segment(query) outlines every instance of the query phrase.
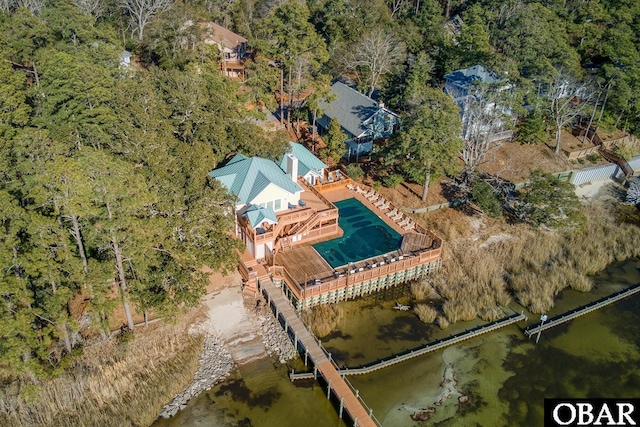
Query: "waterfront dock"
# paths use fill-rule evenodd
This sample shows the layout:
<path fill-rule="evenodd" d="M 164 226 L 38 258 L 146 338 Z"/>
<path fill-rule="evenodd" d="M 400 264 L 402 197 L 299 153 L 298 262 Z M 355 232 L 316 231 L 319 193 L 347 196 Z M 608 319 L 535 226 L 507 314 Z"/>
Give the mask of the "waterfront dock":
<path fill-rule="evenodd" d="M 313 365 L 313 371 L 310 375 L 311 379 L 323 380 L 327 387 L 327 399 L 333 399 L 338 407 L 338 414 L 342 419 L 346 416 L 351 420 L 354 427 L 371 427 L 380 425 L 373 416 L 372 410 L 367 408 L 359 394 L 352 389 L 338 372 L 334 364 L 321 347 L 319 343 L 311 334 L 298 316 L 296 312 L 282 292 L 272 281 L 268 275 L 258 277 L 258 284 L 276 318 L 281 324 L 304 359 L 305 365 L 309 364 Z"/>
<path fill-rule="evenodd" d="M 524 334 L 529 338 L 534 335 L 569 321 L 583 315 L 599 309 L 625 298 L 632 296 L 640 292 L 640 283 L 600 299 L 564 313 L 554 317 L 548 321 L 541 325 L 531 326 L 525 329 Z"/>
<path fill-rule="evenodd" d="M 438 340 L 427 344 L 389 357 L 360 367 L 339 369 L 338 373 L 343 376 L 350 375 L 363 375 L 423 355 L 478 336 L 527 319 L 526 315 L 516 313 L 488 324 L 479 326 L 451 336 L 444 339 Z M 308 379 L 313 378 L 313 373 L 294 373 L 290 375 L 291 380 Z"/>

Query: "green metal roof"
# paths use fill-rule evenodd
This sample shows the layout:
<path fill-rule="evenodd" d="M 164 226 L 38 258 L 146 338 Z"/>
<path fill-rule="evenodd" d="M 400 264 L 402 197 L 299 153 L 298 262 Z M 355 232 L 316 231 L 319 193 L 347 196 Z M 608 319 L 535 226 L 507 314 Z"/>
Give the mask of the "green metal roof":
<path fill-rule="evenodd" d="M 305 176 L 310 170 L 318 171 L 327 168 L 327 165 L 322 162 L 305 147 L 299 143 L 289 142 L 290 148 L 288 153 L 293 154 L 298 160 L 298 175 Z M 287 159 L 285 154 L 280 163 L 280 167 L 282 170 L 286 170 Z"/>
<path fill-rule="evenodd" d="M 292 194 L 303 190 L 297 183 L 292 181 L 290 177 L 274 162 L 270 160 L 257 157 L 248 158 L 241 154 L 237 154 L 224 166 L 210 172 L 210 176 L 217 179 L 227 188 L 229 193 L 237 196 L 242 204 L 250 204 L 269 184 L 273 184 Z"/>
<path fill-rule="evenodd" d="M 251 224 L 251 227 L 254 229 L 266 221 L 272 224 L 277 224 L 277 218 L 275 213 L 273 209 L 269 207 L 264 208 L 254 205 L 245 212 L 247 218 Z"/>

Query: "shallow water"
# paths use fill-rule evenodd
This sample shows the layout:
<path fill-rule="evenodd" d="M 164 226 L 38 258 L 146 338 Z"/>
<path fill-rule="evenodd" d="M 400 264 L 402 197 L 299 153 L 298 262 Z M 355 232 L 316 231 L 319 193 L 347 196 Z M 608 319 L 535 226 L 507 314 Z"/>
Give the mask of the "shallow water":
<path fill-rule="evenodd" d="M 452 426 L 543 426 L 542 414 L 544 398 L 561 397 L 640 397 L 640 296 L 634 296 L 544 332 L 538 344 L 524 336 L 521 330 L 538 321 L 538 315 L 531 315 L 530 320 L 467 341 L 447 349 L 368 374 L 348 378 L 384 426 L 395 427 L 425 425 Z M 262 365 L 247 369 L 192 402 L 174 418 L 157 422 L 157 426 L 342 426 L 331 403 L 327 401 L 325 391 L 312 382 L 291 384 L 286 369 L 263 361 Z M 390 309 L 396 301 L 404 302 L 402 292 L 398 291 L 343 304 L 348 315 L 337 331 L 322 341 L 339 365 L 357 366 L 474 326 L 480 322 L 453 325 L 444 332 L 416 321 L 412 314 Z M 589 295 L 567 290 L 560 298 L 550 316 L 640 282 L 640 260 L 635 260 L 612 266 L 594 278 L 597 287 Z M 460 391 L 469 396 L 469 402 L 461 406 L 454 398 L 439 406 L 428 422 L 416 423 L 409 417 L 416 409 L 433 406 L 446 364 L 453 364 Z"/>

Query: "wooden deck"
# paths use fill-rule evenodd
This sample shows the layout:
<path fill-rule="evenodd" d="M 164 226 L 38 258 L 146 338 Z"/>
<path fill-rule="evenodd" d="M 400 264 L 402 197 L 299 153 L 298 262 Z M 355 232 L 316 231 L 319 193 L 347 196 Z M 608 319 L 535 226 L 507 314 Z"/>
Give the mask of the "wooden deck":
<path fill-rule="evenodd" d="M 285 268 L 293 279 L 298 283 L 303 283 L 317 279 L 322 279 L 333 276 L 333 269 L 317 252 L 312 246 L 307 245 L 296 246 L 295 250 L 283 253 L 277 255 L 277 263 Z"/>

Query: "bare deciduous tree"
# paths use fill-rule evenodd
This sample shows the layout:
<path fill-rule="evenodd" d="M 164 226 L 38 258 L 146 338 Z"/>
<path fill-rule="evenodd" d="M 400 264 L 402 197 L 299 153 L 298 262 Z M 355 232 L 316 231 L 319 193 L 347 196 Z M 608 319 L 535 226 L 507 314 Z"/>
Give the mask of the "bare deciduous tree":
<path fill-rule="evenodd" d="M 463 138 L 465 142 L 465 147 L 462 152 L 466 172 L 472 172 L 483 162 L 490 151 L 500 146 L 502 141 L 512 135 L 509 131 L 509 122 L 513 120 L 509 107 L 508 96 L 500 96 L 507 93 L 498 89 L 478 84 L 470 93 L 461 107 L 463 112 Z M 508 136 L 504 136 L 508 131 Z"/>
<path fill-rule="evenodd" d="M 103 14 L 105 9 L 105 5 L 103 0 L 74 0 L 74 5 L 86 14 L 91 16 L 94 18 L 94 22 L 98 20 Z"/>
<path fill-rule="evenodd" d="M 554 122 L 556 127 L 556 139 L 555 153 L 559 155 L 561 141 L 562 129 L 577 117 L 583 115 L 590 107 L 590 103 L 593 97 L 594 93 L 587 84 L 559 70 L 550 86 L 547 94 L 549 101 L 549 105 L 550 115 Z"/>
<path fill-rule="evenodd" d="M 138 41 L 142 41 L 145 27 L 155 16 L 169 9 L 173 4 L 174 0 L 120 0 L 120 5 L 130 16 L 132 23 L 133 31 L 138 33 Z"/>
<path fill-rule="evenodd" d="M 349 53 L 346 58 L 345 66 L 349 70 L 355 73 L 359 82 L 366 84 L 368 91 L 368 96 L 371 96 L 375 89 L 379 86 L 382 76 L 390 73 L 401 63 L 405 56 L 405 45 L 392 34 L 379 29 L 366 34 Z"/>
<path fill-rule="evenodd" d="M 640 207 L 640 177 L 632 179 L 626 194 L 626 203 L 631 205 L 635 205 Z"/>
<path fill-rule="evenodd" d="M 402 8 L 406 2 L 406 0 L 387 0 L 388 7 L 390 8 L 391 12 L 391 17 L 393 18 L 395 14 L 399 12 Z"/>
<path fill-rule="evenodd" d="M 0 11 L 6 12 L 23 7 L 30 11 L 33 15 L 39 15 L 40 11 L 45 7 L 45 0 L 0 0 Z"/>

